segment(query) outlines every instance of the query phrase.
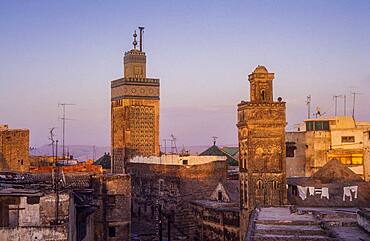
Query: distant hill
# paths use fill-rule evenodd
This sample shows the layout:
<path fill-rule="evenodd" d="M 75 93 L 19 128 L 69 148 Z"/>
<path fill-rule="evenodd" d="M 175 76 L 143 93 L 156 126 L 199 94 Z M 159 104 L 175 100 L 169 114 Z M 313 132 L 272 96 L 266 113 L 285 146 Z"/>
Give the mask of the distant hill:
<path fill-rule="evenodd" d="M 110 147 L 108 146 L 95 146 L 95 152 L 94 150 L 94 146 L 88 145 L 69 145 L 65 147 L 66 152 L 68 153 L 78 160 L 83 161 L 90 159 L 97 159 L 107 153 L 111 152 Z M 39 147 L 30 149 L 30 155 L 37 156 L 48 155 L 52 155 L 52 150 L 50 145 L 44 145 Z M 200 145 L 198 146 L 193 146 L 177 147 L 177 151 L 180 152 L 185 148 L 190 154 L 195 155 L 199 154 L 210 147 L 210 145 Z M 62 155 L 62 149 L 60 144 L 58 147 L 58 155 Z M 166 148 L 167 153 L 171 152 L 171 146 Z M 165 148 L 161 146 L 161 151 L 164 152 Z M 234 145 L 226 145 L 227 146 L 236 146 Z M 221 144 L 221 147 L 226 146 Z"/>
<path fill-rule="evenodd" d="M 65 147 L 65 151 L 71 155 L 75 158 L 81 161 L 84 161 L 90 159 L 97 159 L 102 156 L 105 152 L 110 152 L 110 147 L 108 146 L 95 146 L 95 152 L 94 150 L 94 146 L 86 145 L 69 145 Z M 38 156 L 47 155 L 52 155 L 52 150 L 51 145 L 43 145 L 43 146 L 35 148 L 30 149 L 30 155 Z M 62 155 L 62 147 L 58 145 L 58 155 Z"/>

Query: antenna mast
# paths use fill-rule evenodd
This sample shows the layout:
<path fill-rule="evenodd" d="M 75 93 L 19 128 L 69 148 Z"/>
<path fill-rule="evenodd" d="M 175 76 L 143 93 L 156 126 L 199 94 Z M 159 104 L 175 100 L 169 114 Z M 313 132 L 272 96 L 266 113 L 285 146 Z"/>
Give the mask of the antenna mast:
<path fill-rule="evenodd" d="M 333 98 L 335 102 L 335 115 L 333 116 L 337 116 L 337 103 L 338 97 L 342 97 L 342 95 L 334 95 Z"/>
<path fill-rule="evenodd" d="M 71 120 L 72 119 L 68 119 L 66 118 L 66 114 L 65 107 L 67 106 L 71 106 L 76 104 L 60 103 L 58 103 L 58 107 L 61 106 L 62 106 L 63 112 L 63 117 L 59 119 L 63 120 L 62 121 L 62 152 L 63 160 L 65 157 L 65 131 L 66 125 L 65 121 L 67 120 Z"/>
<path fill-rule="evenodd" d="M 214 136 L 212 137 L 213 141 L 213 145 L 215 146 L 216 145 L 216 141 L 218 137 L 216 136 Z"/>
<path fill-rule="evenodd" d="M 307 114 L 307 118 L 310 119 L 311 114 L 310 116 L 311 108 L 311 95 L 308 95 L 306 101 L 307 109 L 308 107 Z"/>
<path fill-rule="evenodd" d="M 176 144 L 176 140 L 177 140 L 173 134 L 171 134 L 170 138 L 171 136 L 170 142 L 171 140 L 171 154 L 179 153 L 178 152 Z"/>
<path fill-rule="evenodd" d="M 350 93 L 353 95 L 353 103 L 352 116 L 354 120 L 355 118 L 355 107 L 356 95 L 360 95 L 362 93 L 355 92 Z"/>

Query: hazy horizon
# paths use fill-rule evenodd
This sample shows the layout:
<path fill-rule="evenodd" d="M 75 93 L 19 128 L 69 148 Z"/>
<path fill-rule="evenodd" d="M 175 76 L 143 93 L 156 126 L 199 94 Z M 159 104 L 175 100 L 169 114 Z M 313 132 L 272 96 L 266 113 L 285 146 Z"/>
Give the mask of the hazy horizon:
<path fill-rule="evenodd" d="M 356 120 L 370 120 L 370 73 L 370 2 L 366 1 L 307 1 L 197 1 L 191 2 L 167 1 L 67 1 L 0 1 L 0 65 L 0 124 L 5 123 L 11 128 L 29 128 L 31 132 L 31 146 L 40 146 L 48 143 L 49 128 L 56 127 L 60 134 L 61 127 L 61 109 L 57 105 L 62 102 L 77 104 L 67 108 L 67 117 L 73 119 L 68 121 L 66 139 L 68 145 L 87 145 L 110 146 L 110 81 L 122 77 L 122 54 L 132 48 L 132 33 L 139 26 L 145 26 L 144 49 L 147 55 L 147 77 L 159 77 L 161 82 L 160 139 L 175 134 L 178 146 L 211 145 L 213 136 L 217 136 L 219 145 L 237 143 L 236 107 L 240 100 L 249 100 L 249 84 L 246 77 L 258 65 L 265 65 L 270 72 L 275 73 L 274 88 L 274 99 L 281 95 L 287 103 L 287 113 L 288 129 L 307 117 L 306 96 L 312 95 L 312 111 L 318 106 L 329 116 L 334 112 L 333 95 L 347 94 L 347 114 L 351 114 L 352 108 L 351 92 L 357 92 Z M 343 99 L 338 99 L 338 113 L 343 114 Z"/>

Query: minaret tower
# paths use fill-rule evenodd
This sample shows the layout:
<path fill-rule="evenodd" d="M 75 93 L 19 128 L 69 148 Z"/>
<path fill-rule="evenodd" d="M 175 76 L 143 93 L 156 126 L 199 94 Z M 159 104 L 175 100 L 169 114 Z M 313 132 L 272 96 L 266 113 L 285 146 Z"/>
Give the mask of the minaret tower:
<path fill-rule="evenodd" d="M 159 99 L 160 83 L 159 79 L 151 78 L 146 78 L 146 55 L 143 51 L 143 33 L 144 27 L 139 27 L 140 33 L 140 38 L 139 49 L 137 49 L 137 34 L 135 30 L 134 34 L 133 47 L 134 48 L 124 54 L 123 63 L 123 78 L 111 81 L 111 127 L 112 161 L 112 172 L 117 173 L 122 173 L 125 171 L 126 161 L 133 156 L 159 156 L 160 151 L 159 146 Z"/>
<path fill-rule="evenodd" d="M 242 101 L 238 106 L 238 134 L 240 157 L 240 209 L 241 207 L 240 223 L 241 237 L 243 238 L 247 231 L 251 211 L 256 207 L 279 206 L 285 204 L 287 199 L 286 185 L 285 130 L 286 123 L 285 104 L 280 97 L 275 102 L 273 99 L 273 84 L 274 74 L 268 72 L 264 66 L 258 66 L 248 77 L 250 84 L 250 102 Z"/>

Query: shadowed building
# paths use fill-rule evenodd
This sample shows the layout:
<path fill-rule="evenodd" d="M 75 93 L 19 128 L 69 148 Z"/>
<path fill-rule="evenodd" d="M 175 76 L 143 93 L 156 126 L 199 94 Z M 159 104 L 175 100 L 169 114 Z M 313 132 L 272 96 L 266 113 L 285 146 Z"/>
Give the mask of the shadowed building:
<path fill-rule="evenodd" d="M 8 125 L 0 125 L 0 171 L 10 171 L 25 172 L 29 171 L 30 167 L 29 154 L 29 129 L 12 129 L 8 128 Z"/>
<path fill-rule="evenodd" d="M 250 101 L 247 102 L 243 101 L 238 105 L 238 135 L 240 154 L 240 178 L 241 224 L 240 228 L 241 232 L 241 238 L 245 235 L 251 211 L 257 206 L 263 207 L 268 206 L 278 206 L 286 203 L 286 187 L 285 154 L 285 127 L 286 123 L 285 108 L 285 102 L 282 102 L 280 97 L 277 102 L 273 101 L 273 84 L 274 74 L 268 72 L 264 66 L 258 66 L 248 77 L 250 84 Z"/>
<path fill-rule="evenodd" d="M 124 77 L 111 82 L 111 126 L 112 158 L 112 171 L 115 173 L 123 173 L 125 168 L 125 160 L 131 156 L 158 156 L 160 152 L 159 143 L 159 79 L 146 78 L 146 56 L 142 49 L 142 32 L 143 28 L 140 28 L 140 48 L 137 50 L 136 30 L 134 34 L 134 48 L 124 54 Z"/>

